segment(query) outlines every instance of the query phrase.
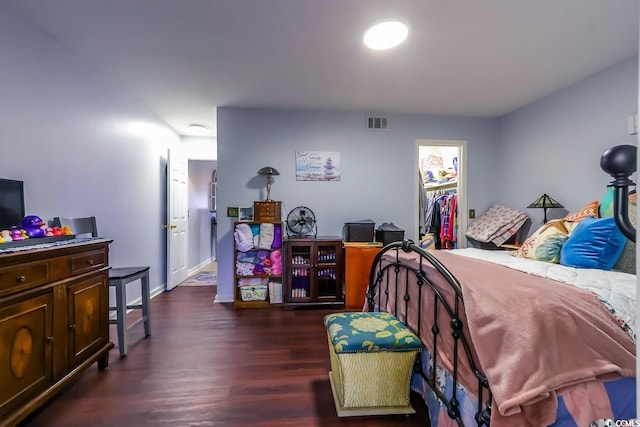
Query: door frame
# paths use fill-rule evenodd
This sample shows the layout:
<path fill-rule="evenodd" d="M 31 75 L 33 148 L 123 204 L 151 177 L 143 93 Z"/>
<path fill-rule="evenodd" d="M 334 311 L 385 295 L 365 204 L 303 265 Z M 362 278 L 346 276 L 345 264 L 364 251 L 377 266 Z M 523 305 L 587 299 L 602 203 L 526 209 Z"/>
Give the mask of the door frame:
<path fill-rule="evenodd" d="M 468 224 L 467 207 L 467 152 L 467 140 L 427 139 L 417 139 L 415 148 L 414 159 L 414 164 L 416 168 L 419 163 L 419 148 L 422 146 L 440 146 L 455 147 L 459 149 L 458 170 L 458 180 L 457 191 L 458 195 L 457 204 L 457 217 L 458 221 L 457 244 L 458 248 L 467 248 L 467 241 L 465 236 Z M 417 196 L 421 190 L 420 174 L 414 173 L 415 190 L 414 207 L 415 216 L 414 219 L 414 230 L 419 230 L 419 202 Z"/>

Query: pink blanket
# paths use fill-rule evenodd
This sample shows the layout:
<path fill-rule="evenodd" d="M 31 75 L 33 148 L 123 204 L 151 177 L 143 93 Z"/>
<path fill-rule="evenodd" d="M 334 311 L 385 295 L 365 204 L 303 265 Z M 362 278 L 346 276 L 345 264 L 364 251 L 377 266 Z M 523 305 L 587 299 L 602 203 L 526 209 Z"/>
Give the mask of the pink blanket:
<path fill-rule="evenodd" d="M 635 343 L 617 323 L 606 307 L 594 295 L 573 286 L 534 276 L 484 261 L 458 256 L 445 251 L 432 251 L 434 255 L 444 264 L 461 283 L 465 304 L 460 317 L 468 328 L 467 335 L 473 343 L 473 351 L 482 371 L 487 377 L 493 394 L 492 427 L 512 426 L 537 427 L 550 425 L 555 421 L 557 409 L 557 393 L 577 384 L 604 379 L 635 376 Z M 473 391 L 477 384 L 463 356 L 459 382 Z M 450 359 L 452 344 L 438 343 L 438 354 L 445 369 L 451 369 Z M 451 297 L 450 286 L 429 266 L 427 276 Z M 421 337 L 429 349 L 432 341 L 428 323 L 421 328 Z M 430 308 L 433 298 L 425 298 L 423 305 L 423 316 L 431 322 Z M 414 315 L 406 321 L 411 325 L 417 325 L 418 319 Z M 387 308 L 393 309 L 395 302 L 392 297 Z M 414 255 L 401 254 L 406 261 Z M 417 266 L 416 258 L 407 261 Z M 400 315 L 405 309 L 399 308 Z"/>

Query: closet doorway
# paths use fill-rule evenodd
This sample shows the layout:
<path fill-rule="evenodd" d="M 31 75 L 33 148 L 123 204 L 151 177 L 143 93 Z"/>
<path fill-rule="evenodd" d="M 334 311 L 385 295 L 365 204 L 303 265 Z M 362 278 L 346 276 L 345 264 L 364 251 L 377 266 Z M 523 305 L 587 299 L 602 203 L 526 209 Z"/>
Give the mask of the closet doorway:
<path fill-rule="evenodd" d="M 463 248 L 467 247 L 465 235 L 467 226 L 466 165 L 466 141 L 460 140 L 421 140 L 416 141 L 416 154 L 418 169 L 417 185 L 418 203 L 416 226 L 418 233 L 421 237 L 427 233 L 434 234 L 434 243 L 438 249 Z"/>

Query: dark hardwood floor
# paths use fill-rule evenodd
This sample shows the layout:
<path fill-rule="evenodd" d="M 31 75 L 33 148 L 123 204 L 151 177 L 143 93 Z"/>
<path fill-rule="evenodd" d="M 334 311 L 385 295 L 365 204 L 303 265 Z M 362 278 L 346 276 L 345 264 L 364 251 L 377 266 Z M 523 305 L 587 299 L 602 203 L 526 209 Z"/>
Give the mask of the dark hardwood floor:
<path fill-rule="evenodd" d="M 418 414 L 407 416 L 403 415 L 337 418 L 327 374 L 330 366 L 323 315 L 337 310 L 329 308 L 308 308 L 286 311 L 279 308 L 234 310 L 231 304 L 214 304 L 215 287 L 178 287 L 151 300 L 152 336 L 145 339 L 142 325 L 129 330 L 128 335 L 130 344 L 128 356 L 120 359 L 116 347 L 111 351 L 108 369 L 100 373 L 95 365 L 83 373 L 76 382 L 20 425 L 26 427 L 119 426 L 214 426 L 218 427 L 253 426 L 328 427 L 429 426 L 427 412 L 420 398 L 412 394 L 412 402 Z M 116 341 L 115 326 L 111 327 L 112 340 Z"/>

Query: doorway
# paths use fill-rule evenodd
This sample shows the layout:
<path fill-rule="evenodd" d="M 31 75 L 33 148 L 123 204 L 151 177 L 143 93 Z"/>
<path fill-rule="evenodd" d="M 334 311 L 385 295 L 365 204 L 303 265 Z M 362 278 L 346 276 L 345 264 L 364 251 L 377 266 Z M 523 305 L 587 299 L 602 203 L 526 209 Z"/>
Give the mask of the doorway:
<path fill-rule="evenodd" d="M 187 272 L 187 277 L 193 275 L 201 270 L 212 271 L 216 269 L 215 261 L 217 257 L 215 232 L 217 227 L 211 227 L 217 225 L 216 216 L 215 190 L 217 186 L 217 175 L 213 172 L 217 170 L 217 141 L 215 137 L 196 137 L 182 136 L 180 144 L 172 147 L 172 151 L 179 151 L 186 159 L 184 173 L 187 178 L 186 198 L 183 203 L 186 213 L 188 230 L 184 237 L 187 246 L 181 252 Z M 167 290 L 171 289 L 169 278 L 171 274 L 167 273 Z M 170 252 L 168 246 L 167 249 L 167 259 L 169 259 Z M 168 214 L 171 209 L 168 205 L 166 209 Z M 169 192 L 167 188 L 167 205 L 169 197 Z M 167 246 L 169 245 L 169 241 L 167 237 Z"/>
<path fill-rule="evenodd" d="M 460 140 L 425 140 L 416 140 L 416 162 L 419 172 L 417 180 L 418 207 L 417 211 L 416 226 L 423 246 L 444 249 L 463 248 L 467 246 L 464 236 L 467 228 L 466 162 L 466 141 Z"/>
<path fill-rule="evenodd" d="M 217 255 L 217 223 L 216 200 L 217 178 L 217 161 L 211 160 L 189 159 L 188 177 L 189 183 L 188 196 L 189 224 L 188 247 L 188 265 L 189 277 L 201 271 L 215 271 Z"/>

